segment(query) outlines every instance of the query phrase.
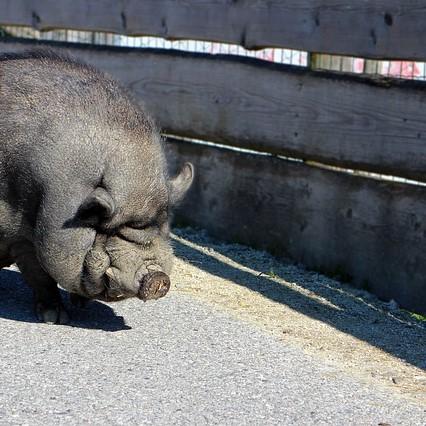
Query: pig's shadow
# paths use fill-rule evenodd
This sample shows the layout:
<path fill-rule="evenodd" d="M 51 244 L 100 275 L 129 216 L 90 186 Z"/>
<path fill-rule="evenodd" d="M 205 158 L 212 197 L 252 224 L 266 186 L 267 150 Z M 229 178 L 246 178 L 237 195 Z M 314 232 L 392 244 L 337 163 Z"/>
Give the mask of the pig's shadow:
<path fill-rule="evenodd" d="M 16 271 L 5 269 L 0 269 L 0 318 L 24 322 L 38 322 L 33 311 L 32 298 L 32 291 L 24 281 L 21 274 Z M 132 328 L 125 324 L 123 317 L 116 315 L 112 308 L 105 304 L 95 301 L 89 302 L 87 308 L 81 309 L 71 306 L 68 301 L 66 293 L 62 291 L 62 298 L 71 317 L 70 326 L 75 327 L 89 329 L 100 329 L 106 331 L 119 331 Z"/>

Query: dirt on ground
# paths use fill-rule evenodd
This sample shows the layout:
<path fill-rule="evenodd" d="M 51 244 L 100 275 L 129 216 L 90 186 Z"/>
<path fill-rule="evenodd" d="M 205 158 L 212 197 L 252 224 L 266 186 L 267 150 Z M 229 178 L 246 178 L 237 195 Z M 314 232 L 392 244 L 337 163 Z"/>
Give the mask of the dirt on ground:
<path fill-rule="evenodd" d="M 420 403 L 426 402 L 426 322 L 414 318 L 410 313 L 400 309 L 394 301 L 383 302 L 364 290 L 360 290 L 289 262 L 276 259 L 267 253 L 236 244 L 225 244 L 209 238 L 205 232 L 187 228 L 174 230 L 173 241 L 177 258 L 173 275 L 174 291 L 190 294 L 272 334 L 286 344 L 300 347 L 307 352 L 323 359 L 325 363 L 333 366 L 334 374 L 346 374 L 401 394 Z"/>

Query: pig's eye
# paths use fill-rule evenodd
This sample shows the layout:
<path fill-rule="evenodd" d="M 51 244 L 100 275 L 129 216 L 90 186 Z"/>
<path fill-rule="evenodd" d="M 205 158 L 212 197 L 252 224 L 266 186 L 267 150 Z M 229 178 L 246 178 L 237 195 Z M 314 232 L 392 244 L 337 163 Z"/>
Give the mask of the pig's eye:
<path fill-rule="evenodd" d="M 137 230 L 145 230 L 143 231 L 158 230 L 161 224 L 167 221 L 167 212 L 164 208 L 157 213 L 157 215 L 147 220 L 132 220 L 126 223 L 125 226 Z"/>
<path fill-rule="evenodd" d="M 133 229 L 138 230 L 146 230 L 152 227 L 154 225 L 152 224 L 148 224 L 133 222 L 129 223 L 127 223 L 126 226 Z"/>
<path fill-rule="evenodd" d="M 157 231 L 155 227 L 152 226 L 147 228 L 144 224 L 144 227 L 139 229 L 134 227 L 129 224 L 124 225 L 126 226 L 121 227 L 117 234 L 120 237 L 129 242 L 132 242 L 137 244 L 146 245 L 150 243 L 153 238 L 157 235 Z"/>

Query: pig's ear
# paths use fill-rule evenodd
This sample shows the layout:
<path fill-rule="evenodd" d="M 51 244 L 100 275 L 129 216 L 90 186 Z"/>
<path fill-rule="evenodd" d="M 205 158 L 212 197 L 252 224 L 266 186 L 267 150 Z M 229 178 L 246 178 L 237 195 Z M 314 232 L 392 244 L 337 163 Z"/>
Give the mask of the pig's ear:
<path fill-rule="evenodd" d="M 182 200 L 192 183 L 194 176 L 194 166 L 188 162 L 184 164 L 181 170 L 177 176 L 170 180 L 170 202 L 173 206 L 178 203 Z"/>
<path fill-rule="evenodd" d="M 89 195 L 79 208 L 78 213 L 78 218 L 84 223 L 91 225 L 96 225 L 109 218 L 113 216 L 115 209 L 115 205 L 114 201 L 108 192 L 104 188 L 98 187 Z"/>

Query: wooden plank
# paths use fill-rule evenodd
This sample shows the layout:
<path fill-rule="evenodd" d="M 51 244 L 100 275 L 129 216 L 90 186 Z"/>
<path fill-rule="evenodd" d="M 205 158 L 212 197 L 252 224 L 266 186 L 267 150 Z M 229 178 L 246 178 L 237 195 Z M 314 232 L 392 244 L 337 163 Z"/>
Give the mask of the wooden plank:
<path fill-rule="evenodd" d="M 81 45 L 40 43 L 39 46 L 50 46 L 94 65 L 114 76 L 125 84 L 139 100 L 143 101 L 166 133 L 193 138 L 198 138 L 281 155 L 312 160 L 338 166 L 422 180 L 426 180 L 426 114 L 424 106 L 426 98 L 425 83 L 405 81 L 393 84 L 372 83 L 360 77 L 345 77 L 329 73 L 312 72 L 303 68 L 263 64 L 247 59 L 154 50 L 114 48 L 95 48 Z M 0 51 L 23 50 L 38 44 L 1 41 Z"/>
<path fill-rule="evenodd" d="M 250 245 L 271 251 L 275 254 L 288 256 L 314 270 L 348 279 L 356 285 L 370 290 L 385 300 L 394 299 L 405 308 L 426 313 L 426 208 L 426 188 L 416 186 L 379 181 L 321 169 L 268 156 L 254 155 L 179 141 L 171 141 L 167 144 L 169 159 L 173 170 L 184 161 L 190 161 L 195 165 L 196 176 L 193 186 L 177 215 L 185 223 L 205 228 L 213 235 L 221 239 Z"/>
<path fill-rule="evenodd" d="M 250 49 L 266 47 L 282 47 L 317 52 L 376 58 L 426 60 L 426 33 L 423 28 L 426 17 L 426 4 L 424 0 L 371 0 L 367 1 L 351 0 L 292 0 L 288 1 L 266 0 L 143 0 L 72 0 L 2 0 L 1 5 L 0 25 L 28 25 L 41 30 L 60 28 L 111 32 L 130 35 L 150 35 L 172 39 L 188 39 L 207 40 L 238 44 Z"/>

